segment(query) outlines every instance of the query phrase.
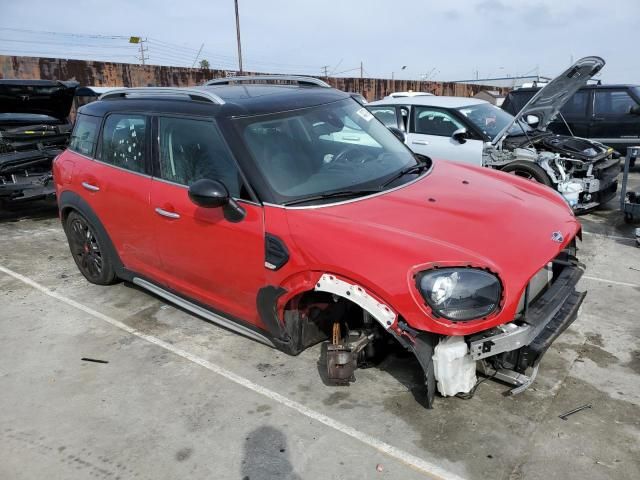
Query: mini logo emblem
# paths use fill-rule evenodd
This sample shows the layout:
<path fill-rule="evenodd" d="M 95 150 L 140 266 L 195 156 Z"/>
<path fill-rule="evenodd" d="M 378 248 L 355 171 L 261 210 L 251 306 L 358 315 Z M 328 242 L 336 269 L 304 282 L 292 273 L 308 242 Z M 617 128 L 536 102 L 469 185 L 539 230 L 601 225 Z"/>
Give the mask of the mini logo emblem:
<path fill-rule="evenodd" d="M 556 231 L 551 234 L 551 240 L 557 243 L 562 243 L 564 239 L 564 238 L 561 232 L 560 231 Z"/>

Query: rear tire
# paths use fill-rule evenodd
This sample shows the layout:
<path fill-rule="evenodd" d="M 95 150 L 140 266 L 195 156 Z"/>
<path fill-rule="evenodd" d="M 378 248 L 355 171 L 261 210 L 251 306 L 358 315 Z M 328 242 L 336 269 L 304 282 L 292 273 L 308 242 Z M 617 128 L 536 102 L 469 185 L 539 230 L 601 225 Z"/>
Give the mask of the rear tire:
<path fill-rule="evenodd" d="M 73 258 L 79 270 L 89 282 L 100 285 L 109 285 L 115 283 L 116 277 L 113 258 L 111 256 L 107 247 L 108 241 L 94 225 L 85 217 L 74 210 L 67 217 L 65 223 L 65 231 Z"/>
<path fill-rule="evenodd" d="M 553 186 L 551 179 L 547 173 L 538 165 L 532 162 L 526 161 L 515 161 L 508 164 L 502 168 L 502 171 L 513 174 L 520 177 L 551 187 Z"/>

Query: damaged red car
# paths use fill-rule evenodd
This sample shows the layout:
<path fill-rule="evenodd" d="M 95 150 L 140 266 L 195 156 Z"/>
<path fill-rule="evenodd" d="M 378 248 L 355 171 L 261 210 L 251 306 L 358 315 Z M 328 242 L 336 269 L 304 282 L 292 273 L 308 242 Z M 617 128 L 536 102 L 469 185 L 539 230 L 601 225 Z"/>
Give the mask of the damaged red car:
<path fill-rule="evenodd" d="M 121 280 L 131 282 L 206 319 L 292 355 L 321 342 L 328 380 L 345 384 L 353 379 L 356 368 L 381 358 L 397 344 L 414 353 L 424 371 L 427 407 L 431 407 L 437 390 L 444 396 L 472 391 L 478 371 L 513 384 L 512 394 L 531 385 L 547 347 L 574 321 L 585 294 L 575 290 L 584 268 L 575 257 L 581 227 L 565 200 L 552 189 L 505 173 L 432 159 L 413 153 L 353 97 L 309 77 L 240 77 L 215 80 L 200 88 L 142 88 L 114 90 L 79 110 L 69 149 L 54 161 L 54 177 L 62 222 L 76 266 L 90 282 L 105 285 Z"/>

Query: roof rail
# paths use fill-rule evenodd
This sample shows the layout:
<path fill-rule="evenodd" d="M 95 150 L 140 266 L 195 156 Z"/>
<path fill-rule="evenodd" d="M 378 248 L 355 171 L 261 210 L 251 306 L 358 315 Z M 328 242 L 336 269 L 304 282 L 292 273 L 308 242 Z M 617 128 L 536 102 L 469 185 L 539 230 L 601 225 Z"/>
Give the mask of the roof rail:
<path fill-rule="evenodd" d="M 122 88 L 113 90 L 100 95 L 99 100 L 118 98 L 135 97 L 183 96 L 189 97 L 192 100 L 209 102 L 221 105 L 225 103 L 223 99 L 217 95 L 204 89 L 190 88 L 156 87 L 140 87 L 136 88 Z"/>
<path fill-rule="evenodd" d="M 220 85 L 227 85 L 233 83 L 256 83 L 270 81 L 282 81 L 295 82 L 300 85 L 309 86 L 316 86 L 326 88 L 332 88 L 329 84 L 317 78 L 308 76 L 284 75 L 250 75 L 248 76 L 237 76 L 214 79 L 206 82 L 205 86 Z"/>

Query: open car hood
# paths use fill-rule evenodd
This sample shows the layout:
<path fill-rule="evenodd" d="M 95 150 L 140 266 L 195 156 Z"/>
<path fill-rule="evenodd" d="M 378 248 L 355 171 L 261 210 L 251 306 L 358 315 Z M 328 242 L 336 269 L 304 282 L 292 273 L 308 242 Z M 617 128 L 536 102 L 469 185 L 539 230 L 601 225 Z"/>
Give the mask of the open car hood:
<path fill-rule="evenodd" d="M 560 75 L 555 78 L 535 94 L 530 100 L 514 117 L 513 121 L 504 128 L 492 141 L 494 145 L 502 141 L 513 124 L 520 119 L 525 120 L 528 115 L 533 115 L 539 118 L 537 130 L 544 130 L 559 112 L 566 102 L 597 73 L 603 68 L 605 62 L 601 57 L 589 56 L 580 59 Z"/>
<path fill-rule="evenodd" d="M 0 79 L 0 113 L 14 113 L 47 115 L 63 121 L 69 116 L 78 82 L 66 82 L 46 80 L 8 80 Z"/>

